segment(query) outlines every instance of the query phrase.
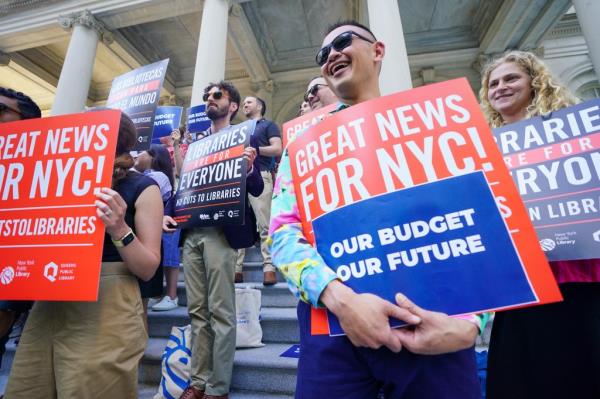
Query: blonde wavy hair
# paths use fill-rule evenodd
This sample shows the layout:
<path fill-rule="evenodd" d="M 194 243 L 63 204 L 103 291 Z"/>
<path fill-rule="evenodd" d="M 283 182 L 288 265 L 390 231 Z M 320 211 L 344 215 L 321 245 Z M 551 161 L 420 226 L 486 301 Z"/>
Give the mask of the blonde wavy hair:
<path fill-rule="evenodd" d="M 489 83 L 489 79 L 491 72 L 501 64 L 509 62 L 513 63 L 520 67 L 531 78 L 532 94 L 532 99 L 526 110 L 526 119 L 536 116 L 542 115 L 577 103 L 578 99 L 565 87 L 558 82 L 551 74 L 545 63 L 532 53 L 523 51 L 510 51 L 493 60 L 484 66 L 482 74 L 482 82 L 479 94 L 481 103 L 481 107 L 488 122 L 492 128 L 498 127 L 505 124 L 501 116 L 497 111 L 493 109 L 488 99 Z"/>

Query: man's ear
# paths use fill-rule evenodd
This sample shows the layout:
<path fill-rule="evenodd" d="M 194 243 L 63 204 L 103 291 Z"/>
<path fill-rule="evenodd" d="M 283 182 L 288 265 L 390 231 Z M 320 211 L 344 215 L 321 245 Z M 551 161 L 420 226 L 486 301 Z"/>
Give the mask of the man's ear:
<path fill-rule="evenodd" d="M 374 45 L 374 54 L 375 56 L 374 61 L 379 61 L 380 63 L 383 59 L 385 55 L 385 45 L 382 41 L 377 41 Z"/>
<path fill-rule="evenodd" d="M 229 111 L 231 113 L 236 112 L 234 111 L 238 110 L 239 106 L 238 104 L 234 102 L 230 102 Z"/>

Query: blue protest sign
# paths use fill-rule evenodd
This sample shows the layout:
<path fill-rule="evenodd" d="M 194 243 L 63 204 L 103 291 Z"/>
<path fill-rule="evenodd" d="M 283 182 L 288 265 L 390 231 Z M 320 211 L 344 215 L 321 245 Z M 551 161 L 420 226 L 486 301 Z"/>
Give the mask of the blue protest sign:
<path fill-rule="evenodd" d="M 107 103 L 108 107 L 119 109 L 126 113 L 134 122 L 138 135 L 138 141 L 134 149 L 136 151 L 142 151 L 146 150 L 150 147 L 154 124 L 155 111 L 160 99 L 160 94 L 166 73 L 169 59 L 167 59 L 148 65 L 143 66 L 120 76 L 116 77 L 113 81 Z"/>
<path fill-rule="evenodd" d="M 513 242 L 483 173 L 475 172 L 380 195 L 339 208 L 315 219 L 313 223 L 317 247 L 326 264 L 333 268 L 344 283 L 360 293 L 373 293 L 394 303 L 394 295 L 400 291 L 418 305 L 426 309 L 454 315 L 474 313 L 517 305 L 537 302 Z M 328 312 L 330 335 L 342 335 L 343 331 L 334 315 Z M 403 325 L 400 321 L 391 319 L 391 326 Z M 378 214 L 375 209 L 386 209 Z"/>
<path fill-rule="evenodd" d="M 183 108 L 178 106 L 158 106 L 155 113 L 153 136 L 152 134 L 152 144 L 160 144 L 160 138 L 162 137 L 169 136 L 173 130 L 178 128 L 180 124 Z"/>
<path fill-rule="evenodd" d="M 199 133 L 206 131 L 211 125 L 211 121 L 207 116 L 205 111 L 206 107 L 205 103 L 188 108 L 187 121 L 187 130 L 195 136 Z"/>

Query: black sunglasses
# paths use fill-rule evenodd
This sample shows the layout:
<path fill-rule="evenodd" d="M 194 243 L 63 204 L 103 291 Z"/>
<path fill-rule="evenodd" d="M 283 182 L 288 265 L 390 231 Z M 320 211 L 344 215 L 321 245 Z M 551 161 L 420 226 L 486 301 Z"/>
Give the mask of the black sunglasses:
<path fill-rule="evenodd" d="M 23 115 L 21 112 L 11 107 L 6 104 L 2 103 L 0 103 L 0 113 L 3 113 L 7 111 L 11 111 L 21 116 Z"/>
<path fill-rule="evenodd" d="M 331 43 L 327 45 L 320 49 L 316 56 L 316 61 L 319 66 L 323 66 L 326 62 L 329 56 L 331 49 L 332 48 L 339 52 L 346 48 L 351 44 L 353 39 L 353 35 L 357 37 L 370 43 L 374 43 L 376 42 L 359 34 L 353 31 L 347 31 L 340 34 L 333 39 Z"/>
<path fill-rule="evenodd" d="M 318 83 L 309 88 L 305 95 L 305 98 L 307 102 L 308 100 L 308 96 L 310 95 L 315 96 L 319 90 L 321 86 L 328 87 L 328 85 L 326 84 L 320 84 Z"/>
<path fill-rule="evenodd" d="M 202 96 L 204 102 L 206 102 L 212 94 L 212 97 L 216 100 L 218 100 L 222 98 L 223 96 L 223 92 L 221 91 L 216 91 L 212 93 L 206 92 L 208 93 L 204 93 L 203 98 Z"/>

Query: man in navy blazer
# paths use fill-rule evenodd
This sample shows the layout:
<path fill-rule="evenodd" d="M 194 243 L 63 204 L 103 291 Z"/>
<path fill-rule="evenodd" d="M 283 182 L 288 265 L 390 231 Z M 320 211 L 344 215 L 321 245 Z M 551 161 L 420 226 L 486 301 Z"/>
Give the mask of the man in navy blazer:
<path fill-rule="evenodd" d="M 234 277 L 237 249 L 252 246 L 256 238 L 256 228 L 255 219 L 246 197 L 245 222 L 242 226 L 228 226 L 200 227 L 183 230 L 183 260 L 188 307 L 192 327 L 190 384 L 179 398 L 185 399 L 201 399 L 228 398 L 234 359 L 236 335 L 235 291 Z M 210 83 L 205 89 L 203 98 L 206 104 L 206 113 L 212 123 L 210 128 L 202 137 L 216 133 L 229 126 L 237 111 L 241 100 L 239 92 L 231 83 L 222 81 L 217 83 Z M 257 196 L 263 191 L 263 183 L 259 169 L 255 164 L 257 152 L 255 146 L 251 145 L 244 150 L 244 155 L 248 162 L 246 189 L 247 193 Z M 173 218 L 165 215 L 163 228 L 168 231 L 168 224 L 175 225 Z M 175 156 L 180 155 L 177 143 L 174 147 Z"/>

